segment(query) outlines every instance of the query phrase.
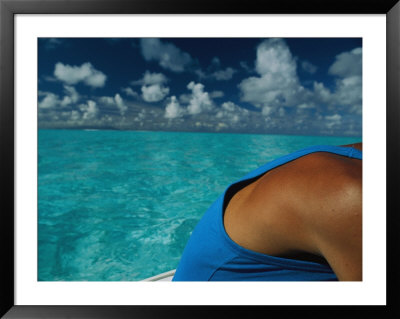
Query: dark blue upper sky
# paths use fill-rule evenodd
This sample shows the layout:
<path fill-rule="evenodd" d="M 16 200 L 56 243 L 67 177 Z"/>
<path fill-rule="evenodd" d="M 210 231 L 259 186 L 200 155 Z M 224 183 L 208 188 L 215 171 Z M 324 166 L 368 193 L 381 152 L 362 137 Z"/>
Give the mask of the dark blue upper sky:
<path fill-rule="evenodd" d="M 361 136 L 362 122 L 362 38 L 289 38 L 285 39 L 233 38 L 163 38 L 159 39 L 119 38 L 40 38 L 38 42 L 38 104 L 39 128 L 104 128 L 144 130 L 210 131 L 318 135 L 352 135 Z"/>

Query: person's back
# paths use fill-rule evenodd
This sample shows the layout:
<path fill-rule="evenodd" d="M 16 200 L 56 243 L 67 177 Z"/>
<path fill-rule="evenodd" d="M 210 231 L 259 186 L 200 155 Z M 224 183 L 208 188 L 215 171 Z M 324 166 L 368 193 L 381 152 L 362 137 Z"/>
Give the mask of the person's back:
<path fill-rule="evenodd" d="M 194 231 L 188 243 L 174 277 L 174 281 L 185 280 L 302 280 L 362 280 L 361 265 L 362 247 L 361 238 L 361 196 L 362 174 L 361 152 L 354 148 L 323 146 L 305 149 L 267 164 L 251 173 L 237 183 L 231 185 L 206 213 Z"/>

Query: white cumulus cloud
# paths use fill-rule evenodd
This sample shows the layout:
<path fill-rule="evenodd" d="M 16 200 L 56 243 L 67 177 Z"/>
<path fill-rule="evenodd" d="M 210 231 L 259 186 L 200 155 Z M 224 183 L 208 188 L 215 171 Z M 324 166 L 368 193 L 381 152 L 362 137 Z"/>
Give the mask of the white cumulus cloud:
<path fill-rule="evenodd" d="M 54 94 L 50 92 L 39 92 L 39 96 L 41 95 L 45 97 L 40 101 L 39 100 L 38 107 L 41 109 L 51 109 L 57 107 L 60 103 L 61 102 L 58 95 Z"/>
<path fill-rule="evenodd" d="M 188 84 L 187 88 L 191 90 L 192 92 L 191 98 L 188 107 L 188 112 L 193 115 L 212 110 L 213 108 L 213 104 L 211 99 L 210 98 L 208 93 L 204 91 L 204 85 L 200 83 L 196 83 L 192 81 Z"/>
<path fill-rule="evenodd" d="M 159 84 L 163 84 L 167 82 L 168 80 L 164 74 L 160 73 L 152 73 L 148 71 L 145 73 L 143 77 L 143 84 L 148 85 Z"/>
<path fill-rule="evenodd" d="M 249 114 L 248 110 L 244 109 L 232 102 L 228 101 L 229 102 L 224 102 L 221 106 L 220 110 L 217 112 L 216 116 L 219 120 L 223 120 L 230 123 L 231 124 L 236 124 Z"/>
<path fill-rule="evenodd" d="M 156 102 L 160 101 L 166 97 L 169 93 L 169 88 L 164 84 L 168 82 L 167 77 L 161 73 L 154 73 L 146 71 L 141 79 L 132 82 L 131 85 L 142 85 L 141 89 L 142 93 L 142 97 L 144 101 L 149 102 Z"/>
<path fill-rule="evenodd" d="M 119 110 L 121 115 L 124 116 L 126 112 L 128 109 L 120 95 L 117 93 L 114 98 L 116 105 L 117 106 Z"/>
<path fill-rule="evenodd" d="M 38 96 L 45 96 L 39 101 L 38 105 L 39 109 L 52 109 L 75 105 L 79 101 L 80 97 L 79 93 L 76 90 L 73 86 L 64 85 L 64 91 L 65 95 L 61 99 L 59 95 L 49 92 L 39 92 Z"/>
<path fill-rule="evenodd" d="M 98 108 L 97 107 L 96 102 L 92 101 L 93 100 L 88 100 L 86 104 L 81 104 L 80 103 L 79 108 L 82 113 L 82 118 L 85 120 L 91 120 L 96 118 L 99 112 Z"/>
<path fill-rule="evenodd" d="M 183 107 L 182 108 L 175 96 L 172 96 L 169 103 L 167 105 L 165 109 L 165 114 L 163 115 L 167 118 L 172 119 L 182 117 L 185 113 L 185 111 Z"/>
<path fill-rule="evenodd" d="M 80 96 L 79 94 L 73 86 L 64 85 L 64 91 L 66 94 L 61 102 L 61 105 L 64 106 L 77 103 L 80 98 Z"/>
<path fill-rule="evenodd" d="M 176 96 L 172 96 L 169 102 L 166 107 L 164 116 L 171 119 L 181 117 L 186 114 L 194 116 L 203 113 L 209 113 L 215 110 L 214 104 L 208 92 L 205 92 L 204 85 L 200 83 L 196 83 L 192 81 L 187 86 L 188 89 L 191 90 L 191 94 L 182 94 L 179 99 L 179 102 Z M 186 104 L 186 106 L 182 106 L 180 103 Z"/>
<path fill-rule="evenodd" d="M 314 93 L 314 97 L 317 102 L 322 103 L 330 103 L 330 102 L 332 99 L 332 95 L 331 91 L 327 88 L 325 87 L 323 83 L 316 82 L 315 81 L 313 85 Z"/>
<path fill-rule="evenodd" d="M 168 83 L 168 78 L 163 74 L 162 73 L 158 73 L 147 71 L 146 71 L 141 79 L 132 82 L 132 85 L 148 85 L 161 84 L 165 84 L 167 81 Z"/>
<path fill-rule="evenodd" d="M 170 70 L 174 72 L 181 72 L 185 71 L 186 67 L 192 62 L 191 56 L 187 53 L 181 50 L 172 43 L 164 42 L 157 38 L 143 38 L 140 42 L 141 50 L 142 54 L 146 61 L 157 61 L 161 67 Z"/>
<path fill-rule="evenodd" d="M 351 76 L 337 81 L 337 87 L 334 98 L 337 104 L 347 105 L 351 106 L 352 105 L 356 105 L 361 104 L 362 96 L 362 80 L 361 76 Z"/>
<path fill-rule="evenodd" d="M 72 85 L 76 84 L 81 82 L 89 86 L 94 87 L 103 87 L 107 78 L 105 74 L 100 71 L 95 69 L 92 64 L 88 62 L 84 63 L 80 66 L 72 66 L 58 62 L 55 66 L 54 75 L 57 79 L 67 84 Z"/>
<path fill-rule="evenodd" d="M 118 108 L 119 112 L 122 116 L 124 116 L 128 109 L 128 107 L 125 103 L 120 94 L 116 93 L 114 97 L 108 96 L 104 96 L 99 98 L 98 100 L 101 104 L 110 106 Z"/>
<path fill-rule="evenodd" d="M 242 100 L 260 108 L 267 107 L 271 108 L 269 113 L 283 105 L 290 106 L 294 106 L 302 97 L 304 93 L 304 89 L 299 82 L 296 71 L 296 62 L 291 53 L 286 43 L 280 39 L 269 39 L 262 42 L 257 49 L 257 55 L 255 63 L 255 68 L 259 76 L 254 76 L 243 80 L 239 85 L 242 95 Z"/>
<path fill-rule="evenodd" d="M 336 56 L 336 60 L 330 67 L 328 72 L 333 75 L 339 76 L 344 78 L 354 76 L 361 76 L 362 72 L 362 48 L 356 48 L 348 52 L 344 52 Z"/>
<path fill-rule="evenodd" d="M 169 94 L 169 88 L 158 84 L 152 84 L 154 85 L 142 86 L 141 90 L 142 92 L 142 98 L 147 102 L 157 102 L 163 99 Z"/>
<path fill-rule="evenodd" d="M 332 96 L 333 103 L 346 106 L 349 113 L 358 114 L 362 113 L 362 48 L 356 48 L 352 50 L 337 55 L 335 61 L 329 69 L 329 74 L 333 75 L 337 77 L 335 91 Z"/>
<path fill-rule="evenodd" d="M 346 114 L 355 114 L 360 115 L 362 111 L 362 49 L 358 48 L 337 55 L 330 68 L 328 73 L 335 77 L 335 86 L 329 89 L 322 83 L 315 81 L 311 90 L 303 87 L 298 77 L 296 60 L 292 55 L 285 41 L 281 39 L 269 39 L 262 42 L 257 48 L 257 53 L 255 63 L 255 69 L 258 74 L 243 80 L 239 85 L 242 101 L 248 102 L 261 109 L 261 114 L 270 121 L 284 116 L 294 123 L 297 119 L 312 121 L 320 114 L 324 116 L 335 112 L 342 116 Z M 328 128 L 337 128 L 341 125 L 345 125 L 341 119 L 329 118 L 325 119 Z M 303 62 L 302 67 L 311 73 L 317 70 L 311 64 Z M 288 108 L 295 108 L 295 112 L 291 112 Z M 297 116 L 291 119 L 290 116 Z"/>

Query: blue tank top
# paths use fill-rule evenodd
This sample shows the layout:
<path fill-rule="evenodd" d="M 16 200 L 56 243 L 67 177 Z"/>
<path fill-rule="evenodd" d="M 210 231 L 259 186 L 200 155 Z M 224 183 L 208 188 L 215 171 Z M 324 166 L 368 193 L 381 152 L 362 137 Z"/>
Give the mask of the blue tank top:
<path fill-rule="evenodd" d="M 329 265 L 315 262 L 270 256 L 247 249 L 234 242 L 226 233 L 223 222 L 223 215 L 226 204 L 226 197 L 231 196 L 243 187 L 239 185 L 245 185 L 256 179 L 271 169 L 306 155 L 316 152 L 327 152 L 362 160 L 362 152 L 352 147 L 326 146 L 312 146 L 277 159 L 262 166 L 251 172 L 235 183 L 231 184 L 206 212 L 193 231 L 185 248 L 172 281 L 334 281 L 338 279 Z"/>

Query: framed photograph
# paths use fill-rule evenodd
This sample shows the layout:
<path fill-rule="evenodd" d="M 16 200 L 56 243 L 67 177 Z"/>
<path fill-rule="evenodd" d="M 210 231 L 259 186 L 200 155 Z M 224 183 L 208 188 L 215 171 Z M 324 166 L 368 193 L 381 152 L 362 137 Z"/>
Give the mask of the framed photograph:
<path fill-rule="evenodd" d="M 246 314 L 256 308 L 268 314 L 304 315 L 311 310 L 352 316 L 373 309 L 381 317 L 390 317 L 399 312 L 394 293 L 399 278 L 395 271 L 394 246 L 398 242 L 395 197 L 399 153 L 397 149 L 399 90 L 400 4 L 396 1 L 320 1 L 272 1 L 268 3 L 231 3 L 228 7 L 222 2 L 166 0 L 162 1 L 89 0 L 85 1 L 0 1 L 1 39 L 0 109 L 2 193 L 1 315 L 7 318 L 50 318 L 75 317 L 117 318 L 204 315 L 211 311 L 221 314 L 228 310 Z M 232 258 L 239 264 L 213 262 L 188 277 L 184 270 L 185 257 L 217 252 L 210 259 L 223 259 L 222 249 L 200 236 L 191 255 L 188 251 L 205 212 L 217 208 L 226 214 L 227 205 L 236 193 L 282 163 L 264 164 L 298 151 L 300 156 L 321 151 L 363 160 L 359 167 L 362 178 L 362 256 L 362 276 L 346 277 L 332 264 L 308 255 L 284 258 L 268 256 L 274 266 L 267 269 L 252 263 L 266 256 L 231 242 L 248 259 Z M 283 261 L 290 266 L 281 270 L 278 266 Z"/>

